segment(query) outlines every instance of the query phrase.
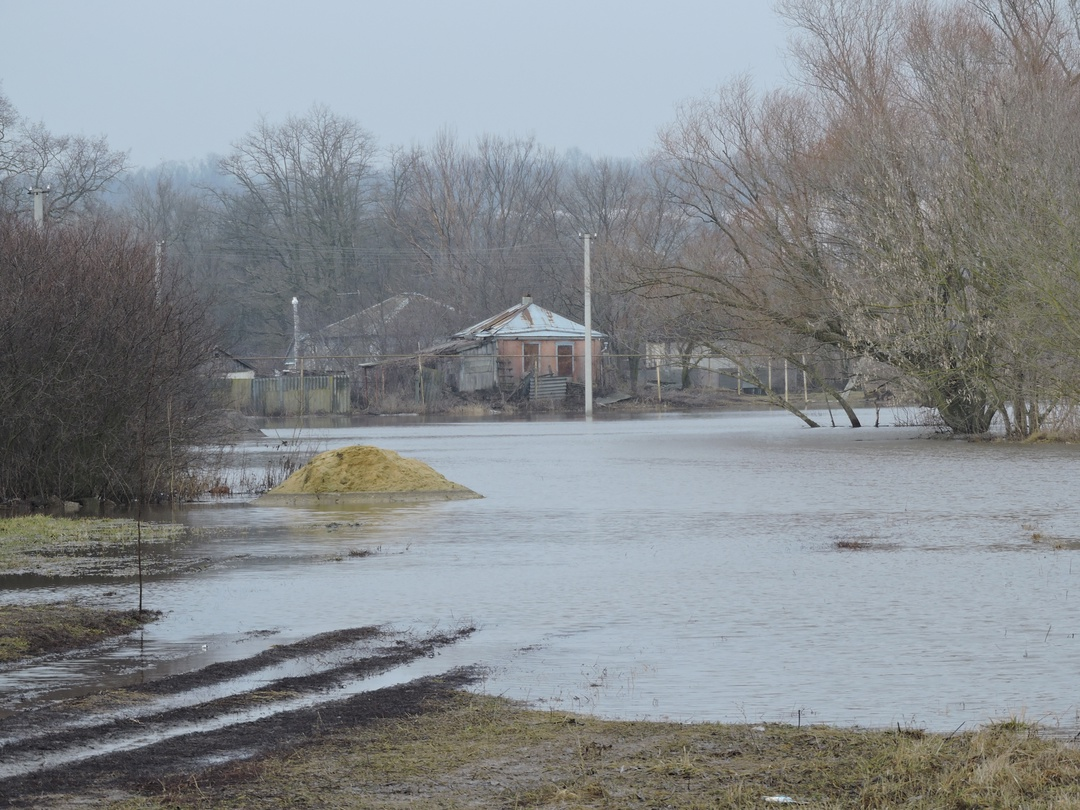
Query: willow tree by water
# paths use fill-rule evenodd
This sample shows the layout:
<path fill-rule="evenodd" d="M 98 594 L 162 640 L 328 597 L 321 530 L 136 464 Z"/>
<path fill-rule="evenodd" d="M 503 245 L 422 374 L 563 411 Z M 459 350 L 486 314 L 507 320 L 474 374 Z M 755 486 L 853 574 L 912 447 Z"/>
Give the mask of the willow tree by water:
<path fill-rule="evenodd" d="M 113 223 L 84 220 L 74 225 L 48 224 L 40 228 L 14 217 L 0 218 L 0 428 L 0 498 L 108 498 L 121 501 L 170 495 L 197 462 L 196 446 L 210 436 L 214 407 L 205 370 L 213 346 L 200 300 L 167 272 L 159 272 L 152 245 L 136 242 L 125 229 Z"/>
<path fill-rule="evenodd" d="M 1014 435 L 1029 435 L 1078 390 L 1077 331 L 1080 188 L 1080 65 L 1075 7 L 1051 0 L 943 4 L 898 0 L 785 0 L 780 9 L 794 27 L 793 52 L 802 83 L 793 89 L 758 96 L 747 82 L 736 82 L 689 106 L 664 136 L 659 165 L 670 175 L 673 197 L 702 225 L 697 249 L 656 272 L 657 279 L 707 301 L 727 324 L 739 324 L 745 339 L 775 351 L 838 352 L 851 359 L 868 358 L 893 372 L 957 433 L 984 433 L 998 417 Z"/>

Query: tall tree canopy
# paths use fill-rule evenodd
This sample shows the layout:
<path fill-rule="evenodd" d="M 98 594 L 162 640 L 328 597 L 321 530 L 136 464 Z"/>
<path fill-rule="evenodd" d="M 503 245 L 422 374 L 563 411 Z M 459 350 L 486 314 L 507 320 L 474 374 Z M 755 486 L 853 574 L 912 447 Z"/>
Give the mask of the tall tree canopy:
<path fill-rule="evenodd" d="M 105 137 L 69 136 L 52 134 L 42 123 L 33 123 L 22 118 L 8 99 L 0 93 L 0 211 L 29 213 L 34 209 L 28 205 L 27 191 L 32 188 L 47 189 L 44 210 L 46 218 L 55 221 L 79 215 L 90 215 L 101 210 L 101 193 L 126 169 L 127 153 L 110 149 Z"/>
<path fill-rule="evenodd" d="M 1071 319 L 1080 272 L 1076 221 L 1080 203 L 1080 94 L 1075 67 L 1078 49 L 1076 9 L 1053 0 L 1018 0 L 945 5 L 915 0 L 785 0 L 779 7 L 795 28 L 793 52 L 802 82 L 795 89 L 759 95 L 738 81 L 689 106 L 663 136 L 660 164 L 673 179 L 672 197 L 702 225 L 698 247 L 654 276 L 704 301 L 742 338 L 776 352 L 873 359 L 902 377 L 959 433 L 984 433 L 997 415 L 1021 435 L 1037 430 L 1048 410 L 1076 393 L 1076 329 Z"/>
<path fill-rule="evenodd" d="M 282 125 L 263 121 L 236 144 L 231 154 L 220 162 L 220 169 L 233 183 L 217 192 L 221 210 L 221 240 L 229 256 L 230 286 L 227 291 L 260 317 L 245 319 L 249 330 L 280 336 L 289 317 L 288 302 L 296 295 L 317 310 L 329 314 L 340 311 L 339 293 L 360 290 L 359 306 L 375 303 L 377 292 L 367 288 L 371 269 L 361 255 L 367 213 L 374 200 L 376 144 L 373 137 L 355 122 L 316 105 L 305 117 L 289 117 Z"/>

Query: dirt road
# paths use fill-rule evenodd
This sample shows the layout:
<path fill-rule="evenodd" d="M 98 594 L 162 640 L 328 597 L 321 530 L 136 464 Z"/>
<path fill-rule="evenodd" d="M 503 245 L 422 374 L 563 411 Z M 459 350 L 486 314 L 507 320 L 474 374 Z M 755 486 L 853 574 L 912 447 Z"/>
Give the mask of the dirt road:
<path fill-rule="evenodd" d="M 417 639 L 367 627 L 332 632 L 286 646 L 274 647 L 250 658 L 217 664 L 147 684 L 54 705 L 39 706 L 18 712 L 0 722 L 0 807 L 40 807 L 46 797 L 84 792 L 137 791 L 187 778 L 205 769 L 284 751 L 340 728 L 359 726 L 380 718 L 403 717 L 419 714 L 424 704 L 440 700 L 477 678 L 475 672 L 459 671 L 365 692 L 364 680 L 423 658 L 473 632 L 471 628 Z"/>

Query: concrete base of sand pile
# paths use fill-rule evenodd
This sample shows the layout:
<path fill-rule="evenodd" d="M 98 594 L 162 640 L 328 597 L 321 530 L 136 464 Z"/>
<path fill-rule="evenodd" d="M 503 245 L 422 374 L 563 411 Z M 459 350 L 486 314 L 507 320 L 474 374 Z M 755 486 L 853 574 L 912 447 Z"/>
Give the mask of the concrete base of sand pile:
<path fill-rule="evenodd" d="M 459 484 L 450 481 L 427 465 L 417 460 L 405 458 L 394 452 L 371 446 L 360 445 L 331 450 L 318 455 L 282 483 L 256 500 L 256 505 L 312 505 L 402 503 L 479 498 L 483 496 Z"/>
<path fill-rule="evenodd" d="M 393 492 L 353 493 L 290 494 L 281 494 L 267 493 L 256 499 L 254 503 L 261 506 L 296 506 L 386 504 L 443 501 L 483 498 L 483 496 L 471 491 L 464 492 L 454 491 L 445 492 Z"/>

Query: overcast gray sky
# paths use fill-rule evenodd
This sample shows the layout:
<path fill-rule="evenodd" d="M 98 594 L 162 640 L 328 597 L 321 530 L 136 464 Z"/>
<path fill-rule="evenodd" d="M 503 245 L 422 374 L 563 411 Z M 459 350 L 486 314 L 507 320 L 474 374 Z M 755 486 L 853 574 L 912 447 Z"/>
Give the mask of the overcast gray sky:
<path fill-rule="evenodd" d="M 747 71 L 767 86 L 783 82 L 786 30 L 767 0 L 549 0 L 527 3 L 510 0 L 142 0 L 8 0 L 3 9 L 3 41 L 0 45 L 0 89 L 19 112 L 58 134 L 107 135 L 112 148 L 129 150 L 134 166 L 153 166 L 164 160 L 184 161 L 227 152 L 264 114 L 272 123 L 320 104 L 358 121 L 382 146 L 424 144 L 445 128 L 468 140 L 482 134 L 533 137 L 560 152 L 575 147 L 592 156 L 635 157 L 649 151 L 658 129 L 673 119 L 677 105 Z"/>

